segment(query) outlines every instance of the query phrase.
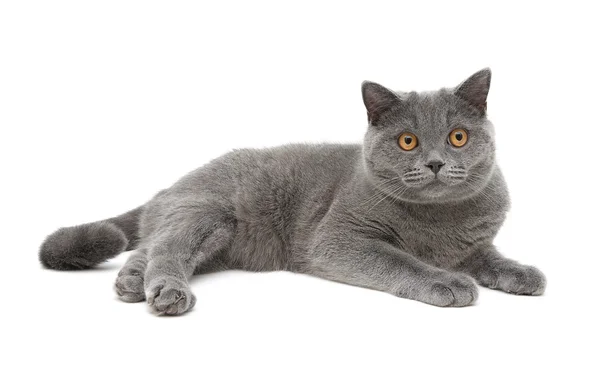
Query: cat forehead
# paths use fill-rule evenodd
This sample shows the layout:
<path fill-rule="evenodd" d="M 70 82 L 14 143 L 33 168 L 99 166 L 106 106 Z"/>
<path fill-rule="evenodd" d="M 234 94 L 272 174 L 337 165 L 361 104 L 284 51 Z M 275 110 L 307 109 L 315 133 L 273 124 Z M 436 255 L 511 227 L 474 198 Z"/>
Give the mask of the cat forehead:
<path fill-rule="evenodd" d="M 444 131 L 448 125 L 448 118 L 458 114 L 461 110 L 460 106 L 461 102 L 450 93 L 439 90 L 428 92 L 396 92 L 402 101 L 400 105 L 393 109 L 385 117 L 389 121 L 403 127 L 409 127 L 415 129 L 428 129 Z"/>
<path fill-rule="evenodd" d="M 442 90 L 417 92 L 416 91 L 408 92 L 396 92 L 406 105 L 416 111 L 428 111 L 438 109 L 447 109 L 458 105 L 460 101 L 451 92 L 446 89 L 440 89 Z"/>

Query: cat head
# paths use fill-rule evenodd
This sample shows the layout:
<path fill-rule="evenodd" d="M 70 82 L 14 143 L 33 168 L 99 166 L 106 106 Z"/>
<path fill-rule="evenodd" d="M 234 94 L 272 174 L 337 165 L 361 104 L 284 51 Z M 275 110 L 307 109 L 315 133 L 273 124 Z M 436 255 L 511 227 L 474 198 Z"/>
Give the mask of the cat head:
<path fill-rule="evenodd" d="M 394 92 L 376 83 L 365 81 L 362 86 L 363 100 L 367 110 L 369 127 L 365 137 L 363 150 L 366 168 L 370 181 L 385 193 L 401 200 L 418 203 L 437 203 L 457 201 L 468 197 L 483 189 L 489 180 L 495 166 L 493 125 L 486 117 L 487 97 L 492 73 L 489 69 L 482 69 L 454 88 L 422 93 L 412 92 Z"/>

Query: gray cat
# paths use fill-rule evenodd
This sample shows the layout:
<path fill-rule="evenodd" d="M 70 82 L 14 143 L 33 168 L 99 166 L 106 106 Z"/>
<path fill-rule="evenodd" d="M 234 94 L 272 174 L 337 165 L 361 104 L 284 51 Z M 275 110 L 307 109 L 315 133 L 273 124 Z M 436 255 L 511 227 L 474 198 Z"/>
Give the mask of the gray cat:
<path fill-rule="evenodd" d="M 503 257 L 492 243 L 509 207 L 507 188 L 496 162 L 493 125 L 486 117 L 486 103 L 492 71 L 484 68 L 455 88 L 423 93 L 391 91 L 374 82 L 363 82 L 362 92 L 369 123 L 363 145 L 290 145 L 262 150 L 244 149 L 231 152 L 190 173 L 141 207 L 111 219 L 60 229 L 47 238 L 40 248 L 40 262 L 48 268 L 66 270 L 90 268 L 124 251 L 135 250 L 121 270 L 116 281 L 116 292 L 124 302 L 146 301 L 158 314 L 177 315 L 190 310 L 197 301 L 189 288 L 189 279 L 194 274 L 230 269 L 257 271 L 287 270 L 381 291 L 438 306 L 465 306 L 474 303 L 478 295 L 476 283 L 515 294 L 541 295 L 546 287 L 545 276 L 538 270 Z"/>

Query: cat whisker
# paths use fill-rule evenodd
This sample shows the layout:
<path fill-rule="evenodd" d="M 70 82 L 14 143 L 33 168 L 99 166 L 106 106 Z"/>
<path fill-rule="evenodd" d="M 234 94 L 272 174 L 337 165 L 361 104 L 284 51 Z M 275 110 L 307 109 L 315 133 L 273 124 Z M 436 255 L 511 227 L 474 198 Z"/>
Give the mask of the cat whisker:
<path fill-rule="evenodd" d="M 404 186 L 404 188 L 402 190 L 393 192 L 393 193 L 391 196 L 391 200 L 386 207 L 388 207 L 393 204 L 397 202 L 400 198 L 401 195 L 409 189 L 409 186 Z"/>
<path fill-rule="evenodd" d="M 401 178 L 397 177 L 386 181 L 376 186 L 375 185 L 376 192 L 370 197 L 363 201 L 363 205 L 366 205 L 388 194 L 395 188 L 395 183 Z"/>
<path fill-rule="evenodd" d="M 387 189 L 387 190 L 379 200 L 372 206 L 366 211 L 369 212 L 375 207 L 382 202 L 387 198 L 394 198 L 396 194 L 404 189 L 407 189 L 408 187 L 401 185 L 400 186 L 392 187 L 392 189 Z"/>

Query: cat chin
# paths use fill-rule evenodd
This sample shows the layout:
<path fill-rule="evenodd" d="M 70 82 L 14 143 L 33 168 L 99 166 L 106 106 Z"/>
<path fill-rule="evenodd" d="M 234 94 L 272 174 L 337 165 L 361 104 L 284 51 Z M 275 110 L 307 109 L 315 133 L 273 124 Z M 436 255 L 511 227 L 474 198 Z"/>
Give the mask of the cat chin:
<path fill-rule="evenodd" d="M 441 180 L 436 179 L 418 187 L 413 187 L 408 191 L 405 192 L 402 197 L 398 197 L 398 199 L 409 203 L 426 204 L 430 204 L 451 203 L 461 201 L 468 197 L 469 194 L 462 189 L 455 183 L 448 184 Z"/>
<path fill-rule="evenodd" d="M 434 190 L 428 190 L 421 193 L 422 198 L 425 203 L 440 203 L 450 201 L 452 201 L 452 194 L 446 189 L 438 189 Z"/>

